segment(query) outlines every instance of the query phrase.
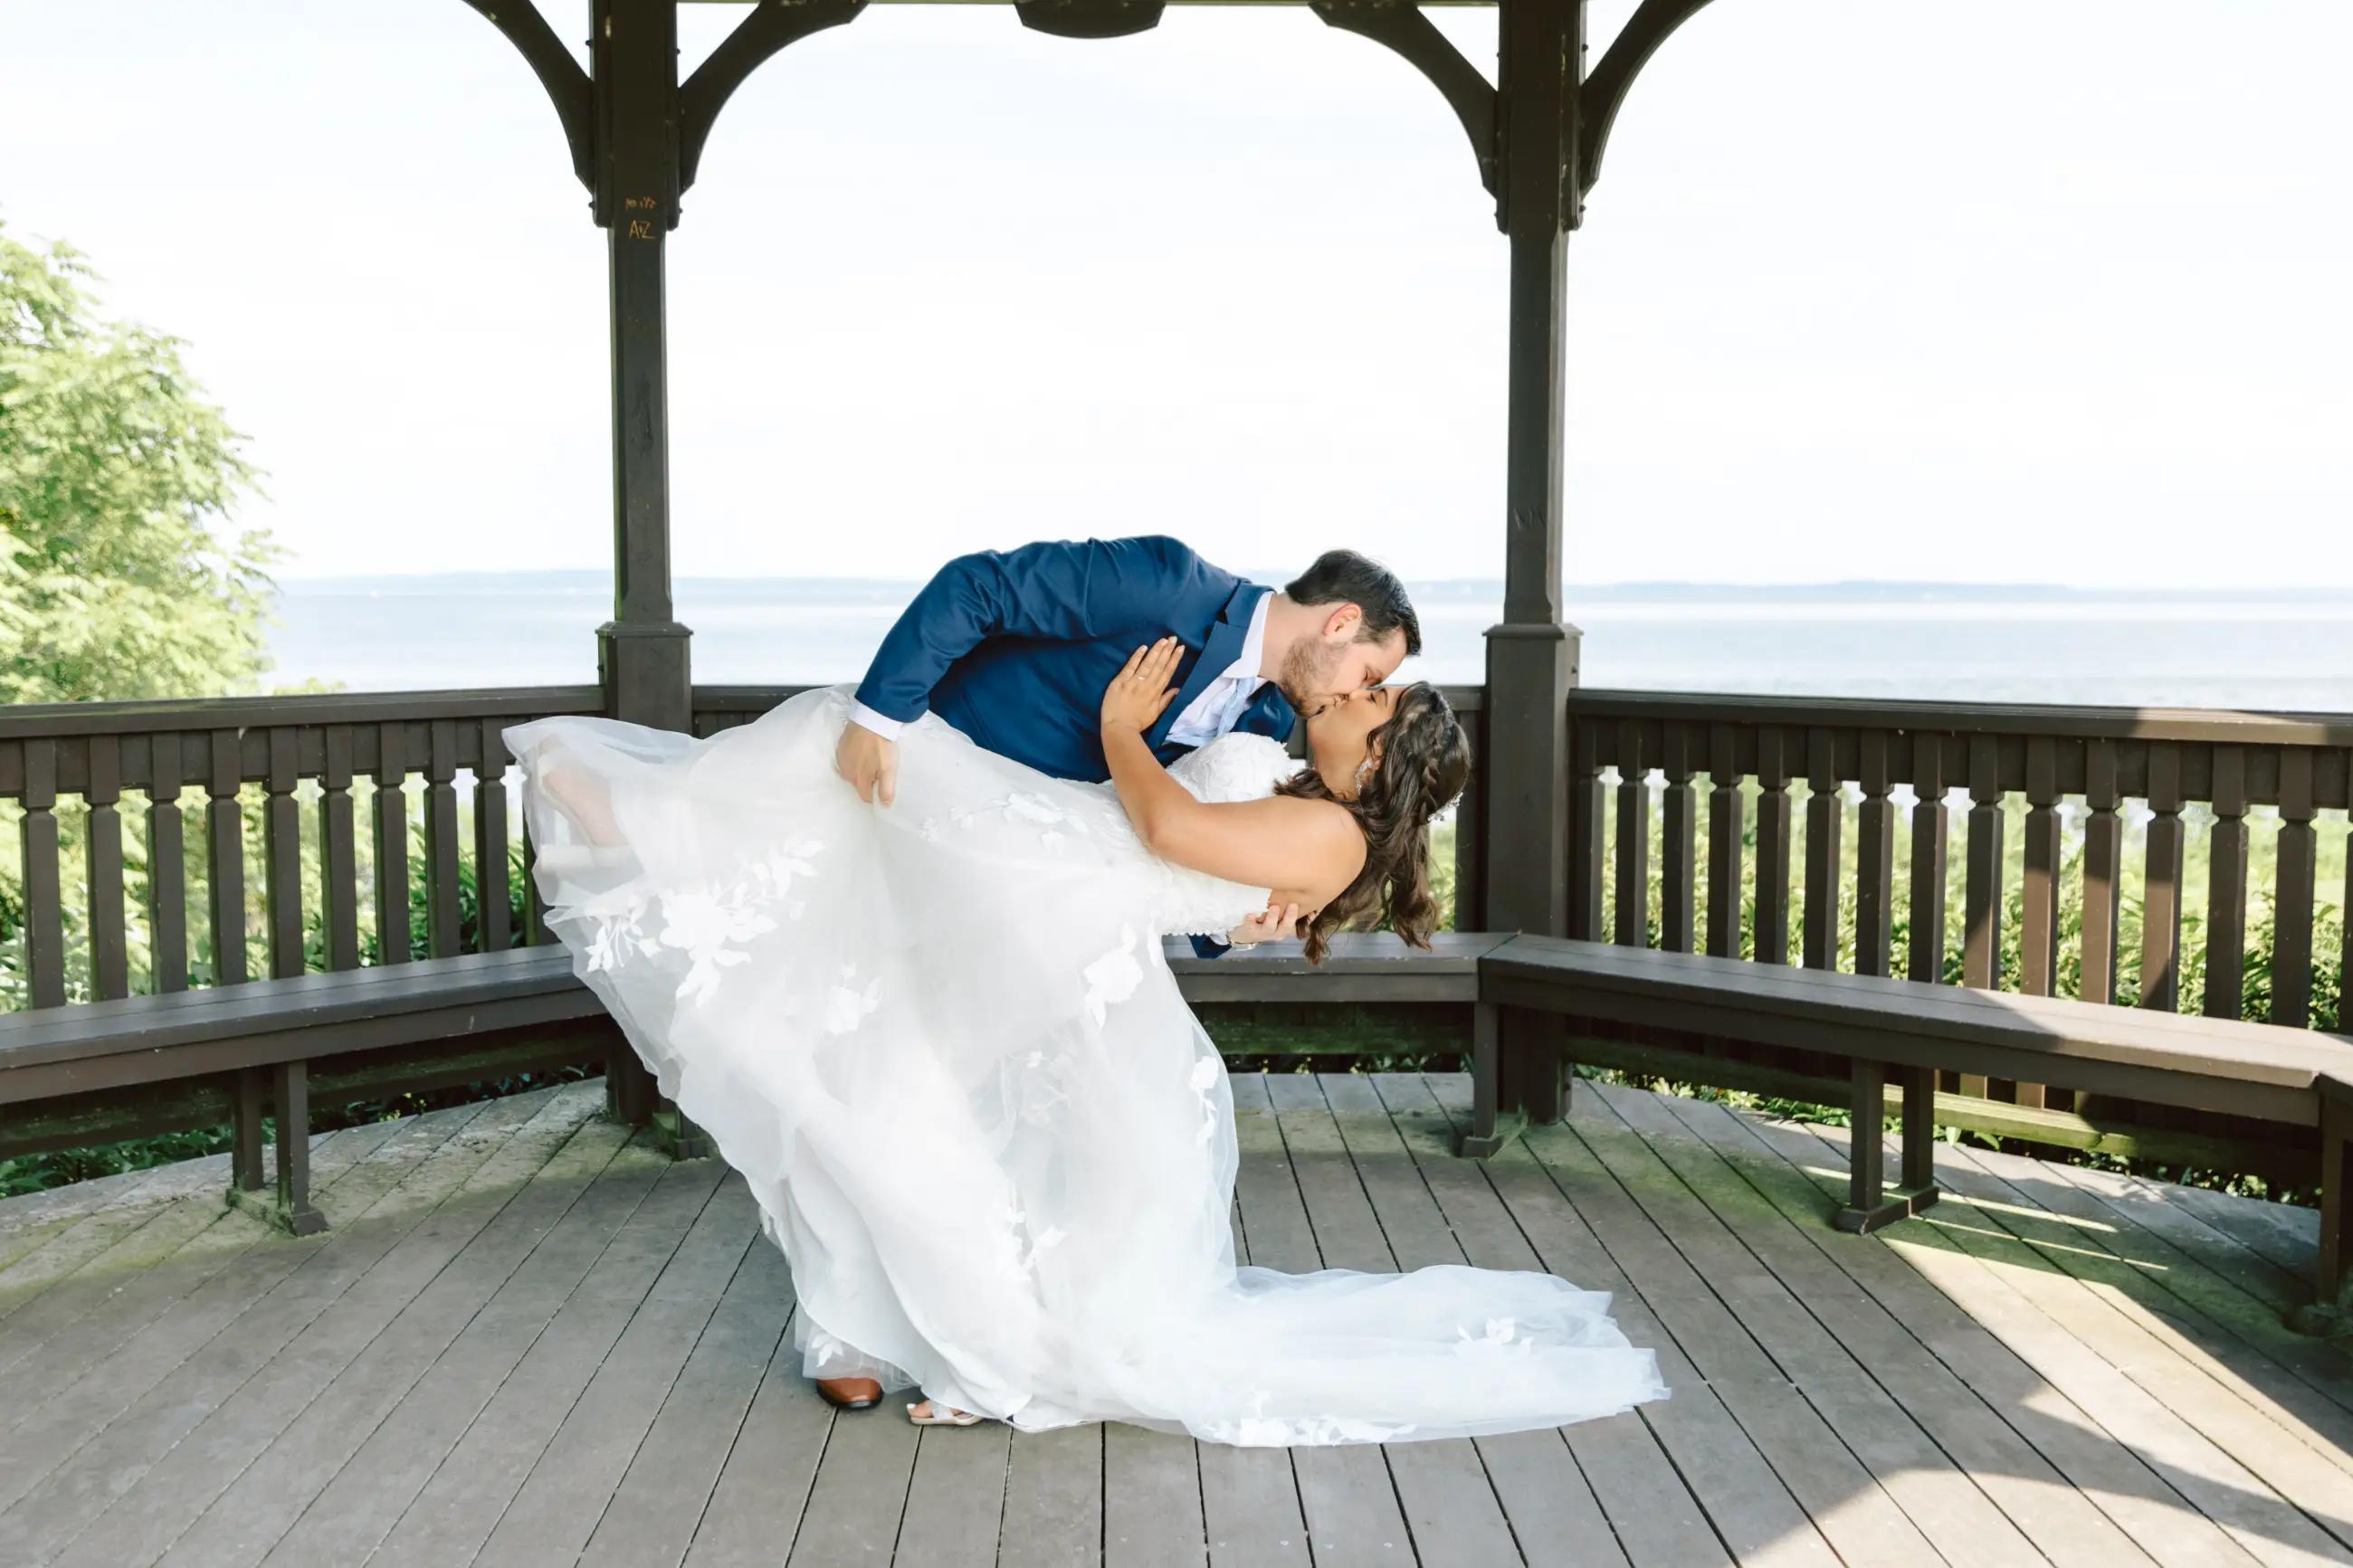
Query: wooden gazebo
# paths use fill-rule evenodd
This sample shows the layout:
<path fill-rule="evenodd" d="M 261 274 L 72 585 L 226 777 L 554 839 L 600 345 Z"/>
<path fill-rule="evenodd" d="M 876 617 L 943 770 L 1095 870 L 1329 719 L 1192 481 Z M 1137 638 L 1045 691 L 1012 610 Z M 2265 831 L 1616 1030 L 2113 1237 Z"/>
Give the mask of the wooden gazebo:
<path fill-rule="evenodd" d="M 1673 1400 L 1566 1434 L 1331 1453 L 1225 1450 L 1115 1431 L 1039 1441 L 835 1423 L 778 1360 L 791 1284 L 702 1139 L 654 1089 L 530 901 L 513 906 L 503 727 L 547 713 L 596 713 L 703 735 L 750 720 L 795 689 L 696 686 L 670 591 L 663 254 L 729 95 L 778 49 L 857 17 L 867 0 L 762 0 L 682 82 L 673 0 L 594 0 L 585 73 L 530 4 L 474 0 L 545 89 L 609 249 L 616 581 L 592 686 L 21 707 L 0 714 L 0 795 L 21 812 L 25 1008 L 0 1016 L 0 1156 L 234 1122 L 228 1157 L 0 1202 L 0 1563 L 675 1561 L 969 1561 L 2353 1562 L 2353 1371 L 2326 1336 L 2346 1328 L 2353 994 L 2352 885 L 2322 887 L 2353 805 L 2353 716 L 1660 694 L 1581 687 L 1578 631 L 1562 617 L 1565 259 L 1614 120 L 1643 63 L 1705 0 L 1643 0 L 1589 69 L 1581 4 L 1502 0 L 1493 85 L 1409 0 L 1309 0 L 1320 17 L 1388 47 L 1438 89 L 1461 124 L 1510 249 L 1505 592 L 1481 684 L 1450 693 L 1476 729 L 1477 770 L 1454 826 L 1456 926 L 1427 954 L 1367 933 L 1319 970 L 1280 948 L 1169 964 L 1229 1050 L 1461 1049 L 1469 1075 L 1242 1074 L 1240 1253 L 1287 1269 L 1462 1261 L 1550 1268 L 1619 1292 L 1630 1332 L 1664 1347 Z M 2321 1186 L 2314 1210 L 1945 1144 L 1948 1129 Z M 602 1062 L 602 1091 L 559 1087 L 305 1138 L 310 1108 Z M 1852 1136 L 1572 1077 L 1573 1063 L 1847 1109 Z M 1079 39 L 1152 27 L 1165 0 L 1013 0 L 1022 26 Z M 201 789 L 202 889 L 193 911 L 183 793 Z M 595 1236 L 627 1233 L 617 1262 L 550 1282 Z M 627 1334 L 597 1327 L 675 1247 Z M 2209 866 L 2200 919 L 2186 921 L 2193 835 Z M 2250 845 L 2275 815 L 2271 884 L 2255 887 Z M 142 855 L 125 854 L 124 792 L 143 795 Z M 544 1362 L 497 1325 L 545 1321 Z M 1000 1515 L 1001 1544 L 956 1527 Z M 1881 1168 L 1894 1111 L 1900 1181 Z"/>

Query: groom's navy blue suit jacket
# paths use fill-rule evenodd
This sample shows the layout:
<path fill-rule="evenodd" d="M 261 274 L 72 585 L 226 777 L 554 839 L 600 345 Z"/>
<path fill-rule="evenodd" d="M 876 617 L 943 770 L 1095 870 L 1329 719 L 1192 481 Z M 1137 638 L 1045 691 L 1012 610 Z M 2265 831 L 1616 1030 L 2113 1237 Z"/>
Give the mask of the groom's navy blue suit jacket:
<path fill-rule="evenodd" d="M 1176 672 L 1179 692 L 1145 737 L 1164 763 L 1191 749 L 1167 742 L 1167 731 L 1198 691 L 1239 658 L 1257 597 L 1270 591 L 1209 564 L 1176 539 L 1147 537 L 1033 544 L 958 557 L 934 575 L 886 635 L 856 696 L 887 719 L 910 721 L 929 709 L 984 747 L 1061 778 L 1101 782 L 1109 777 L 1099 733 L 1103 691 L 1136 647 L 1173 633 L 1186 647 Z M 1234 728 L 1286 741 L 1296 712 L 1271 681 L 1261 689 Z"/>
<path fill-rule="evenodd" d="M 1161 761 L 1169 763 L 1191 748 L 1167 742 L 1167 731 L 1201 689 L 1240 657 L 1258 596 L 1271 591 L 1216 567 L 1171 537 L 1041 542 L 958 557 L 938 571 L 885 636 L 856 697 L 885 718 L 908 721 L 931 710 L 981 746 L 1061 778 L 1100 782 L 1109 777 L 1099 733 L 1103 693 L 1135 648 L 1167 634 L 1180 637 L 1185 650 L 1176 672 L 1179 691 L 1145 737 Z M 1274 682 L 1261 687 L 1233 728 L 1287 741 L 1297 715 Z"/>

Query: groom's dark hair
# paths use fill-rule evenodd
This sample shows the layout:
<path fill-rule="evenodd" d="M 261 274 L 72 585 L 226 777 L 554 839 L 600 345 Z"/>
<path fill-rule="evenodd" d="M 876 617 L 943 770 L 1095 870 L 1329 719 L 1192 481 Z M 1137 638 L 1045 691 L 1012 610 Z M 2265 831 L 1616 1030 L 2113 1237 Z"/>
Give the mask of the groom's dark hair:
<path fill-rule="evenodd" d="M 1352 550 L 1335 550 L 1325 552 L 1282 591 L 1293 602 L 1310 606 L 1352 603 L 1359 607 L 1362 616 L 1357 640 L 1384 641 L 1400 628 L 1405 635 L 1407 658 L 1420 654 L 1421 637 L 1417 616 L 1401 582 L 1383 565 Z"/>

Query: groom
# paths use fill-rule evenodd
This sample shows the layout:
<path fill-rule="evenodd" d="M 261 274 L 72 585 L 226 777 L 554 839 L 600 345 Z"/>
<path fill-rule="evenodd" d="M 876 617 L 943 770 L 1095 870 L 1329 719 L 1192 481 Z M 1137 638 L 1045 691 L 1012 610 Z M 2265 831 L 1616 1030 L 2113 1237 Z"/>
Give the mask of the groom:
<path fill-rule="evenodd" d="M 1104 689 L 1137 647 L 1173 633 L 1186 649 L 1175 674 L 1179 692 L 1145 737 L 1164 763 L 1234 729 L 1287 741 L 1301 712 L 1314 714 L 1331 698 L 1379 685 L 1421 647 L 1419 622 L 1400 582 L 1384 567 L 1354 551 L 1331 550 L 1280 591 L 1215 567 L 1173 537 L 1038 542 L 957 557 L 934 575 L 885 637 L 857 694 L 837 751 L 837 768 L 865 800 L 889 806 L 895 797 L 898 729 L 930 710 L 979 745 L 1060 778 L 1102 782 L 1109 776 L 1098 724 Z M 881 1385 L 870 1378 L 819 1380 L 828 1401 L 852 1409 L 880 1402 Z M 1296 908 L 1256 916 L 1242 934 L 1251 942 L 1293 935 Z M 1196 950 L 1210 957 L 1224 944 L 1196 938 Z"/>
<path fill-rule="evenodd" d="M 837 767 L 866 800 L 890 805 L 895 796 L 897 730 L 929 709 L 980 745 L 1058 777 L 1100 782 L 1109 777 L 1097 722 L 1104 689 L 1137 647 L 1173 633 L 1186 647 L 1176 674 L 1179 693 L 1146 737 L 1164 763 L 1235 728 L 1287 741 L 1300 711 L 1314 712 L 1329 698 L 1379 685 L 1421 644 L 1417 618 L 1401 584 L 1385 567 L 1352 551 L 1329 551 L 1281 592 L 1224 572 L 1170 537 L 1032 543 L 961 556 L 939 570 L 886 635 L 860 688 L 838 752 Z"/>

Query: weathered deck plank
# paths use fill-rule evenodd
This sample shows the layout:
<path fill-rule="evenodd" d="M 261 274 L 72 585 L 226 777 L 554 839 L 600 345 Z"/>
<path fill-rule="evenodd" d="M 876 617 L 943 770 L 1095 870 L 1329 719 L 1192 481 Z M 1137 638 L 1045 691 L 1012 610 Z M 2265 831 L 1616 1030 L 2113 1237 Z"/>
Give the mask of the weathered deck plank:
<path fill-rule="evenodd" d="M 216 1499 L 161 1561 L 174 1568 L 245 1568 L 261 1561 L 373 1433 L 438 1365 L 466 1361 L 457 1342 L 564 1219 L 627 1141 L 626 1130 L 597 1120 L 580 1126 L 482 1229 Z M 520 1137 L 509 1148 L 526 1146 Z"/>
<path fill-rule="evenodd" d="M 1597 1098 L 1656 1153 L 1808 1307 L 1935 1441 L 1953 1465 L 1972 1477 L 2038 1553 L 2053 1563 L 2095 1568 L 2149 1561 L 2116 1526 L 2084 1500 L 1976 1390 L 1931 1348 L 1932 1329 L 1899 1315 L 1842 1269 L 1821 1243 L 1838 1237 L 1869 1247 L 1869 1240 L 1832 1227 L 1819 1203 L 1794 1209 L 1776 1205 L 1718 1152 L 1677 1119 L 1657 1098 L 1630 1091 L 1605 1091 Z M 1988 1558 L 2017 1552 L 2010 1536 L 1990 1541 Z"/>
<path fill-rule="evenodd" d="M 702 1517 L 683 1568 L 771 1568 L 794 1542 L 835 1415 L 800 1372 L 800 1352 L 791 1343 L 789 1315 L 786 1333 L 771 1358 Z M 902 1536 L 913 1551 L 931 1542 L 919 1532 Z M 943 1497 L 943 1505 L 953 1506 L 954 1497 Z"/>
<path fill-rule="evenodd" d="M 189 1360 L 231 1325 L 238 1325 L 239 1343 L 259 1349 L 274 1321 L 293 1332 L 294 1315 L 279 1315 L 296 1297 L 274 1301 L 270 1315 L 248 1319 L 248 1313 L 314 1258 L 327 1242 L 324 1234 L 301 1238 L 273 1237 L 269 1247 L 248 1247 L 230 1263 L 137 1329 L 102 1362 L 43 1401 L 14 1413 L 16 1423 L 0 1439 L 0 1537 L 10 1534 L 9 1515 L 37 1485 L 166 1380 L 182 1373 Z M 366 1224 L 368 1215 L 471 1116 L 414 1118 L 357 1163 L 323 1205 L 344 1223 Z M 302 1296 L 332 1287 L 333 1278 L 350 1276 L 332 1258 L 325 1273 L 284 1288 Z M 259 1233 L 261 1222 L 241 1214 L 237 1218 Z M 184 1390 L 191 1399 L 207 1397 L 191 1385 Z"/>
<path fill-rule="evenodd" d="M 33 1415 L 48 1398 L 77 1382 L 164 1313 L 174 1310 L 259 1243 L 280 1234 L 253 1215 L 223 1204 L 216 1191 L 159 1199 L 149 1224 L 39 1297 L 8 1321 L 4 1335 L 10 1362 L 0 1373 L 0 1431 L 7 1431 Z M 399 1130 L 398 1122 L 344 1130 L 349 1136 L 322 1135 L 312 1156 L 313 1203 L 332 1205 L 327 1194 L 368 1154 Z"/>
<path fill-rule="evenodd" d="M 1941 1152 L 1936 1170 L 1949 1196 L 1918 1225 L 1893 1227 L 1887 1241 L 2031 1364 L 2042 1376 L 2111 1434 L 2130 1444 L 2194 1506 L 2221 1527 L 2251 1556 L 2268 1564 L 2348 1562 L 2343 1549 L 2306 1515 L 2268 1486 L 2244 1463 L 2139 1380 L 2133 1358 L 2156 1344 L 2058 1266 L 1970 1206 L 1971 1189 L 1984 1190 L 1965 1162 Z M 1813 1129 L 1825 1146 L 1843 1142 L 1836 1129 Z"/>
<path fill-rule="evenodd" d="M 430 1568 L 473 1560 L 552 1440 L 712 1197 L 725 1168 L 714 1160 L 668 1164 L 544 1330 L 438 1465 L 369 1562 L 377 1568 Z"/>
<path fill-rule="evenodd" d="M 450 1142 L 452 1160 L 470 1162 L 462 1180 L 438 1196 L 377 1260 L 168 1449 L 140 1468 L 137 1505 L 107 1508 L 55 1559 L 61 1568 L 109 1568 L 155 1562 L 259 1456 L 297 1421 L 328 1384 L 364 1355 L 513 1204 L 541 1196 L 530 1180 L 581 1124 L 553 1100 L 537 1107 L 494 1101 Z"/>
<path fill-rule="evenodd" d="M 674 1163 L 596 1114 L 602 1085 L 580 1084 L 317 1139 L 317 1196 L 332 1229 L 288 1238 L 217 1203 L 222 1163 L 200 1161 L 0 1203 L 0 1562 L 214 1568 L 556 1563 L 1042 1565 L 1421 1564 L 1801 1568 L 1898 1561 L 2189 1568 L 2353 1562 L 2353 1361 L 2281 1328 L 2310 1220 L 2109 1173 L 1942 1148 L 1947 1205 L 1868 1237 L 1826 1223 L 1843 1174 L 1844 1135 L 1580 1080 L 1567 1118 L 1473 1163 L 1449 1152 L 1471 1102 L 1461 1076 L 1237 1074 L 1237 1258 L 1289 1270 L 1456 1264 L 1547 1269 L 1599 1290 L 1635 1342 L 1657 1347 L 1674 1397 L 1615 1418 L 1509 1436 L 1288 1450 L 1232 1448 L 1117 1424 L 1023 1436 L 1004 1426 L 916 1430 L 896 1409 L 838 1414 L 814 1395 L 789 1341 L 794 1287 L 742 1183 L 715 1160 Z"/>
<path fill-rule="evenodd" d="M 1582 1517 L 1588 1499 L 1595 1514 L 1562 1538 L 1563 1562 L 1661 1564 L 1736 1562 L 1776 1567 L 1835 1563 L 1836 1559 L 1751 1442 L 1653 1315 L 1583 1218 L 1525 1144 L 1513 1144 L 1486 1164 L 1484 1176 L 1544 1266 L 1582 1288 L 1609 1291 L 1613 1315 L 1634 1342 L 1655 1349 L 1672 1396 L 1639 1411 L 1568 1427 L 1564 1434 L 1579 1484 L 1550 1479 L 1567 1508 Z M 1435 1130 L 1408 1120 L 1406 1140 L 1434 1162 L 1446 1156 Z M 1500 1472 L 1497 1482 L 1516 1519 L 1528 1482 L 1514 1473 L 1508 1486 Z M 1469 1122 L 1468 1080 L 1459 1105 L 1434 1099 L 1456 1128 Z"/>
<path fill-rule="evenodd" d="M 1831 1231 L 1824 1237 L 1828 1252 L 1889 1311 L 1915 1328 L 1964 1380 L 1988 1398 L 2084 1498 L 2105 1512 L 2150 1557 L 2169 1568 L 2227 1563 L 2243 1567 L 2254 1561 L 2189 1504 L 2152 1466 L 2053 1387 L 2023 1356 L 1903 1255 L 1903 1247 L 1936 1240 L 1925 1221 L 1844 1245 L 1849 1233 Z M 1785 1213 L 1799 1220 L 1824 1215 L 1843 1192 L 1843 1152 L 1825 1144 L 1811 1129 L 1744 1117 L 1699 1102 L 1676 1102 L 1678 1117 L 1702 1133 Z"/>
<path fill-rule="evenodd" d="M 1243 1568 L 1304 1568 L 1313 1562 L 1293 1450 L 1187 1443 L 1198 1478 L 1195 1498 L 1206 1535 L 1209 1562 Z M 1314 1236 L 1262 1073 L 1235 1074 L 1231 1080 L 1240 1163 L 1236 1181 L 1243 1249 L 1237 1261 L 1295 1272 L 1321 1268 Z"/>
<path fill-rule="evenodd" d="M 280 1278 L 197 1344 L 167 1335 L 160 1357 L 138 1368 L 142 1389 L 126 1407 L 107 1413 L 101 1429 L 86 1425 L 113 1391 L 111 1382 L 99 1399 L 49 1411 L 81 1427 L 78 1445 L 38 1450 L 24 1473 L 8 1477 L 0 1522 L 0 1562 L 44 1562 L 98 1531 L 93 1549 L 103 1553 L 117 1535 L 144 1534 L 142 1519 L 185 1517 L 164 1483 L 152 1489 L 156 1512 L 147 1514 L 152 1472 L 177 1453 L 198 1457 L 205 1449 L 179 1447 L 200 1426 L 243 1394 L 245 1410 L 273 1414 L 309 1350 L 379 1321 L 398 1292 L 375 1280 L 380 1264 L 432 1219 L 439 1205 L 495 1156 L 522 1110 L 491 1102 L 461 1124 L 426 1158 L 405 1169 L 386 1163 L 397 1178 L 365 1211 L 328 1232 L 274 1244 L 272 1262 L 291 1261 Z M 142 1504 L 108 1522 L 113 1505 L 136 1487 Z M 197 1486 L 217 1472 L 193 1457 L 177 1462 L 198 1472 Z M 40 1423 L 29 1423 L 10 1436 L 32 1447 Z M 364 1291 L 357 1309 L 329 1319 L 355 1291 Z"/>
<path fill-rule="evenodd" d="M 361 1561 L 381 1542 L 559 1313 L 670 1163 L 648 1132 L 628 1141 L 593 1177 L 560 1222 L 391 1413 L 375 1427 L 263 1560 L 267 1568 L 298 1568 L 310 1563 Z"/>
<path fill-rule="evenodd" d="M 1285 1155 L 1285 1166 L 1309 1226 L 1308 1246 L 1293 1257 L 1271 1258 L 1269 1265 L 1296 1271 L 1317 1268 L 1391 1268 L 1395 1267 L 1316 1075 L 1265 1074 L 1262 1079 Z M 1411 1550 L 1410 1537 L 1386 1452 L 1378 1447 L 1347 1445 L 1293 1450 L 1293 1464 L 1318 1565 L 1388 1564 Z"/>

